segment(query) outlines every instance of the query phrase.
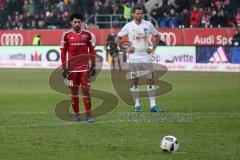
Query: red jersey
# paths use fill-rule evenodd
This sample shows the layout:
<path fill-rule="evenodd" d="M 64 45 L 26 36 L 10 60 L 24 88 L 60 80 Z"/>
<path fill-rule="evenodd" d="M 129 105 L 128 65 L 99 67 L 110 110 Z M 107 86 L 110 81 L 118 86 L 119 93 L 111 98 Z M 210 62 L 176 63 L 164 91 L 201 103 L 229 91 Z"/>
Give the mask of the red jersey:
<path fill-rule="evenodd" d="M 61 44 L 61 54 L 62 68 L 67 70 L 71 72 L 84 72 L 89 70 L 89 67 L 90 59 L 92 64 L 95 64 L 95 55 L 94 44 L 91 33 L 86 30 L 82 30 L 78 33 L 77 33 L 72 30 L 65 32 L 62 37 Z"/>

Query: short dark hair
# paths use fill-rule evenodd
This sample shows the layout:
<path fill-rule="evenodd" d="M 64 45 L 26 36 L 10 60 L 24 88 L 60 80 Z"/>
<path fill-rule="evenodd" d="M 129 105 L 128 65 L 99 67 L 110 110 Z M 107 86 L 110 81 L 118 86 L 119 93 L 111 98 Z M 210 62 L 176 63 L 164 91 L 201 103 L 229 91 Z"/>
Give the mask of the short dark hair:
<path fill-rule="evenodd" d="M 82 15 L 78 13 L 73 13 L 70 17 L 70 19 L 72 22 L 74 18 L 79 19 L 82 21 Z"/>
<path fill-rule="evenodd" d="M 142 10 L 144 9 L 140 6 L 136 6 L 133 8 L 133 12 L 134 14 L 136 10 Z"/>

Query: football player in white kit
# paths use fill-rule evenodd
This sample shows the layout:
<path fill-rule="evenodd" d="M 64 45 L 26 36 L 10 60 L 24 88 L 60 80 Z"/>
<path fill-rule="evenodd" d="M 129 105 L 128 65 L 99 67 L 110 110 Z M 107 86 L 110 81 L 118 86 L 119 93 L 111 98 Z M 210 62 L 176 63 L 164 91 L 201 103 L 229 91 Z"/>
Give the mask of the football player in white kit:
<path fill-rule="evenodd" d="M 160 40 L 160 36 L 158 32 L 151 22 L 143 19 L 143 9 L 137 6 L 133 8 L 134 20 L 126 24 L 116 36 L 116 42 L 121 48 L 120 42 L 121 44 L 121 38 L 127 35 L 130 45 L 125 49 L 128 54 L 131 73 L 132 84 L 133 84 L 132 88 L 130 89 L 135 103 L 134 108 L 134 112 L 141 112 L 141 108 L 139 100 L 139 88 L 138 83 L 139 77 L 146 77 L 148 84 L 148 94 L 150 101 L 150 112 L 161 112 L 160 106 L 157 106 L 155 100 L 156 89 L 154 85 L 154 71 L 152 61 L 152 55 L 157 47 Z M 150 35 L 153 35 L 155 40 L 152 49 L 149 45 L 149 41 Z"/>

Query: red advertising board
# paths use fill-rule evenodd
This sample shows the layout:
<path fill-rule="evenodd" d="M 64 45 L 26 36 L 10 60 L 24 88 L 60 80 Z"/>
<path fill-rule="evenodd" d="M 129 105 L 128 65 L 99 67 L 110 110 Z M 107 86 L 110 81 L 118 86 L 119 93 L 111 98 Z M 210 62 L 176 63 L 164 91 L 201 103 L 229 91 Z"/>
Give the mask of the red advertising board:
<path fill-rule="evenodd" d="M 198 46 L 205 45 L 203 46 L 212 45 L 227 45 L 231 44 L 232 39 L 230 35 L 227 33 L 229 33 L 229 29 L 216 29 L 210 28 L 212 29 L 185 29 L 184 32 L 184 38 L 185 36 L 184 43 L 186 45 L 193 45 L 193 44 Z"/>
<path fill-rule="evenodd" d="M 166 45 L 183 45 L 183 41 L 184 39 L 182 29 L 160 29 L 158 30 L 160 34 L 160 36 L 162 41 L 165 42 Z"/>
<path fill-rule="evenodd" d="M 29 31 L 23 30 L 24 31 L 16 30 L 0 30 L 0 45 L 27 45 L 28 43 L 29 36 L 28 35 Z"/>
<path fill-rule="evenodd" d="M 42 44 L 45 45 L 60 45 L 61 38 L 63 33 L 64 33 L 65 30 L 32 30 L 30 31 L 29 32 L 29 36 L 28 34 L 29 38 L 28 45 L 31 45 L 33 37 L 38 33 L 41 35 Z"/>
<path fill-rule="evenodd" d="M 162 40 L 168 45 L 177 45 L 181 46 L 188 45 L 200 46 L 205 45 L 203 46 L 214 45 L 231 45 L 232 36 L 234 35 L 234 29 L 232 28 L 190 28 L 186 29 L 158 29 Z M 38 33 L 41 35 L 42 45 L 59 45 L 62 35 L 66 30 L 54 29 L 56 30 L 0 30 L 0 45 L 31 45 L 34 36 Z M 96 39 L 96 45 L 102 45 L 106 44 L 107 37 L 110 32 L 118 33 L 119 29 L 91 29 L 90 31 L 95 35 Z"/>

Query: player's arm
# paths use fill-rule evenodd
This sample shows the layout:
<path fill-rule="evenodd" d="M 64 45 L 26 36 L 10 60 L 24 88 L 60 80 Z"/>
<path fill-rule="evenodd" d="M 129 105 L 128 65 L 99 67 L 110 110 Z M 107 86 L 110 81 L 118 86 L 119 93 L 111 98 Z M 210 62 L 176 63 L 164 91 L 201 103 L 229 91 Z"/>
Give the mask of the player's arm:
<path fill-rule="evenodd" d="M 161 35 L 158 34 L 154 35 L 154 36 L 153 49 L 152 47 L 153 53 L 155 51 L 160 41 L 160 36 Z"/>
<path fill-rule="evenodd" d="M 64 34 L 61 41 L 61 48 L 60 46 L 61 54 L 61 60 L 63 73 L 63 77 L 66 78 L 67 78 L 69 73 L 67 69 L 67 65 L 66 61 L 67 57 L 66 58 L 67 54 L 68 46 L 66 42 L 66 38 L 65 34 Z"/>
<path fill-rule="evenodd" d="M 132 47 L 129 43 L 122 43 L 121 41 L 122 37 L 118 36 L 116 36 L 115 40 L 115 44 L 116 42 L 117 46 L 121 47 L 119 48 L 122 49 L 124 51 L 125 51 L 129 53 L 133 53 L 135 49 L 136 48 Z"/>
<path fill-rule="evenodd" d="M 115 38 L 115 43 L 119 46 L 121 47 L 120 44 L 122 37 L 121 37 L 117 35 Z"/>
<path fill-rule="evenodd" d="M 129 53 L 133 53 L 134 51 L 134 47 L 133 47 L 129 44 L 130 45 L 123 44 L 121 41 L 122 38 L 128 34 L 129 34 L 128 32 L 129 28 L 128 30 L 128 24 L 126 24 L 117 35 L 115 38 L 115 43 L 123 50 Z"/>
<path fill-rule="evenodd" d="M 94 47 L 95 49 L 95 43 L 92 37 L 92 36 L 91 34 L 91 39 L 88 46 L 89 50 L 91 63 L 90 72 L 90 76 L 94 76 L 96 73 L 95 65 L 96 61 L 95 63 L 96 55 Z"/>
<path fill-rule="evenodd" d="M 152 23 L 150 23 L 150 35 L 151 33 L 154 37 L 153 47 L 152 48 L 148 48 L 147 51 L 147 53 L 151 54 L 152 53 L 155 51 L 160 41 L 160 36 L 158 32 L 155 27 L 154 27 Z"/>

